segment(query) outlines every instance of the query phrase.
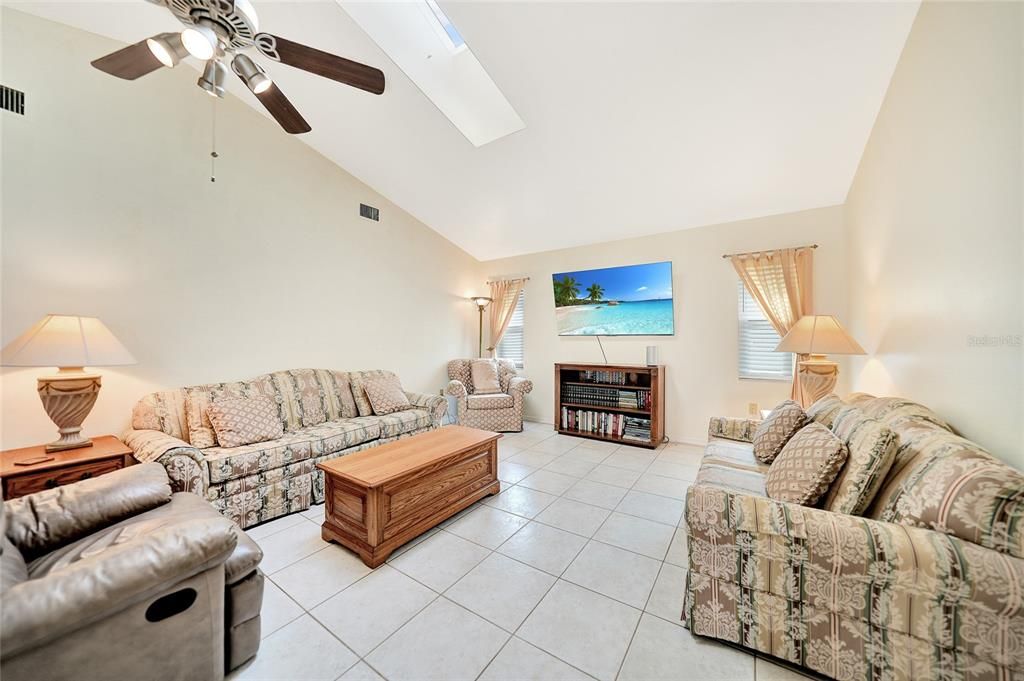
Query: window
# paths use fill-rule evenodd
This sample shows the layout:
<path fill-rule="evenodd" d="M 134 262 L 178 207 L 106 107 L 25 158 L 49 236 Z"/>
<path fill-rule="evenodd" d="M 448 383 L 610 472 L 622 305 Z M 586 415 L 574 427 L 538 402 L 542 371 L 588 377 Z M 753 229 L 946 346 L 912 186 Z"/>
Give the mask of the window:
<path fill-rule="evenodd" d="M 757 302 L 749 293 L 741 280 L 738 287 L 739 349 L 738 355 L 739 377 L 749 379 L 792 380 L 792 354 L 774 351 L 781 339 L 771 324 L 766 318 Z"/>
<path fill-rule="evenodd" d="M 523 369 L 524 350 L 523 337 L 524 299 L 525 291 L 520 291 L 513 314 L 505 333 L 497 347 L 497 357 L 504 359 L 510 359 L 514 361 L 516 368 Z"/>

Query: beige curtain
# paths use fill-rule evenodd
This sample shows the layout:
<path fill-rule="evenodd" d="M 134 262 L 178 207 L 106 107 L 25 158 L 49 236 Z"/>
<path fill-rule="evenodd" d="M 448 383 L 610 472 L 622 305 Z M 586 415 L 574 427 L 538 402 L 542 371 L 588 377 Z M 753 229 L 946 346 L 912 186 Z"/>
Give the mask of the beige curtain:
<path fill-rule="evenodd" d="M 517 301 L 525 283 L 526 279 L 514 279 L 489 282 L 490 290 L 490 295 L 492 302 L 489 308 L 489 315 L 490 347 L 486 348 L 494 358 L 496 349 L 504 334 L 513 315 Z"/>
<path fill-rule="evenodd" d="M 729 258 L 749 293 L 755 298 L 766 317 L 782 338 L 803 315 L 812 314 L 813 306 L 813 248 L 799 248 L 734 255 Z M 798 373 L 794 367 L 791 397 L 800 404 L 804 404 Z M 804 356 L 796 356 L 795 362 L 802 360 Z"/>

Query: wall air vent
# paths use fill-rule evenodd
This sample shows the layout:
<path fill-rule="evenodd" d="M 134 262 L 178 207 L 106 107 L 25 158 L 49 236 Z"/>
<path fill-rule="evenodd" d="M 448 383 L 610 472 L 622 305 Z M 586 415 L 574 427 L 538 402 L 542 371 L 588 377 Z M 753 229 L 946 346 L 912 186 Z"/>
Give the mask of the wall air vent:
<path fill-rule="evenodd" d="M 0 85 L 0 108 L 20 115 L 24 115 L 25 109 L 25 96 L 23 92 L 10 88 L 6 86 Z"/>
<path fill-rule="evenodd" d="M 374 221 L 379 221 L 379 209 L 365 204 L 360 204 L 360 216 Z"/>

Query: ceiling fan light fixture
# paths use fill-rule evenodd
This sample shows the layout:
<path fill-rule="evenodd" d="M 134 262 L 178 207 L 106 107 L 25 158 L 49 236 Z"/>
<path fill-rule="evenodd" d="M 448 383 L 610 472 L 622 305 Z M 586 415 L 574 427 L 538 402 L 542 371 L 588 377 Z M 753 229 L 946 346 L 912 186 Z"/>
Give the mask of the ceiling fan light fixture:
<path fill-rule="evenodd" d="M 177 33 L 168 32 L 155 35 L 146 41 L 148 47 L 155 57 L 166 67 L 171 68 L 175 66 L 184 58 L 189 54 L 182 42 L 181 36 Z"/>
<path fill-rule="evenodd" d="M 209 60 L 215 55 L 218 45 L 218 38 L 214 29 L 207 25 L 200 23 L 183 30 L 180 35 L 180 39 L 188 53 L 201 60 Z"/>
<path fill-rule="evenodd" d="M 227 67 L 218 59 L 214 58 L 207 61 L 204 70 L 197 83 L 208 94 L 216 97 L 223 98 L 225 93 L 224 85 L 227 73 Z"/>
<path fill-rule="evenodd" d="M 254 62 L 246 54 L 237 54 L 232 61 L 232 68 L 237 75 L 242 79 L 250 90 L 255 94 L 260 94 L 268 90 L 273 83 L 260 66 Z"/>

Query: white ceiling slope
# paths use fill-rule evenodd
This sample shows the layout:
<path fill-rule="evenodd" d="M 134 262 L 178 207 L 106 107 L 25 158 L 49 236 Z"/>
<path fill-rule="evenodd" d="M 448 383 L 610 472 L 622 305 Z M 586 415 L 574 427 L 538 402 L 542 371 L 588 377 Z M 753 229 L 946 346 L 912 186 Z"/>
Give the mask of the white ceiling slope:
<path fill-rule="evenodd" d="M 314 128 L 301 139 L 481 260 L 624 238 L 842 203 L 917 10 L 918 2 L 683 3 L 579 2 L 441 2 L 442 7 L 526 124 L 526 129 L 475 149 L 334 2 L 255 2 L 262 29 L 383 68 L 389 84 L 384 96 L 376 97 L 273 63 L 272 75 Z M 144 1 L 10 3 L 15 8 L 128 42 L 177 26 L 169 12 Z M 259 110 L 259 103 L 232 78 L 232 91 Z"/>

